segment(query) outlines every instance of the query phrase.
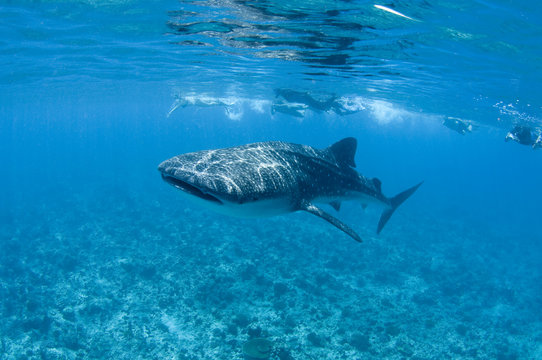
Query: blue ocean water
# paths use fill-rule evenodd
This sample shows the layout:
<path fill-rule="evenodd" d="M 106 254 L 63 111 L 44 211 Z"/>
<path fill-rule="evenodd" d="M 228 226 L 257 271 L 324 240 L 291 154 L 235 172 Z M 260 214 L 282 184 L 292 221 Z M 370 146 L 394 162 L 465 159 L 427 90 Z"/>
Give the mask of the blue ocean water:
<path fill-rule="evenodd" d="M 271 359 L 542 359 L 542 229 L 540 223 L 542 149 L 504 139 L 518 125 L 530 131 L 534 142 L 542 130 L 541 7 L 532 1 L 248 1 L 9 1 L 0 3 L 0 300 L 0 359 L 246 359 L 251 339 L 266 338 L 272 343 Z M 270 140 L 280 140 L 324 148 L 349 135 L 358 139 L 357 170 L 367 177 L 379 177 L 384 194 L 391 196 L 423 180 L 423 186 L 399 208 L 381 234 L 375 235 L 381 208 L 345 202 L 338 213 L 326 205 L 326 210 L 354 228 L 365 241 L 358 244 L 330 224 L 303 211 L 270 218 L 242 219 L 216 214 L 191 202 L 162 180 L 156 168 L 161 161 L 182 153 Z M 462 134 L 442 124 L 449 119 L 471 127 Z"/>

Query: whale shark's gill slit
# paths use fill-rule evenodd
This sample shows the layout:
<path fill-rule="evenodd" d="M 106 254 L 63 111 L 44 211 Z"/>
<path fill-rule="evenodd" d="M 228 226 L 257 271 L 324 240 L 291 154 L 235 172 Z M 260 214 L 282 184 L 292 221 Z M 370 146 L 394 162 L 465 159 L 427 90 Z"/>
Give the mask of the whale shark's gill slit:
<path fill-rule="evenodd" d="M 163 180 L 185 192 L 205 200 L 213 202 L 220 204 L 223 204 L 223 202 L 211 194 L 205 193 L 198 188 L 186 182 L 173 177 L 172 176 L 162 175 Z"/>

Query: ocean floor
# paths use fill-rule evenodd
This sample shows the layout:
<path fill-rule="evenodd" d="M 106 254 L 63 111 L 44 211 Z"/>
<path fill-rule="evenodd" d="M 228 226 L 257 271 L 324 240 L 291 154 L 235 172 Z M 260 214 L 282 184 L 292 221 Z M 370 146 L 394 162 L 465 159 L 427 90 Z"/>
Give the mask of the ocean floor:
<path fill-rule="evenodd" d="M 542 359 L 542 252 L 536 243 L 522 242 L 481 227 L 474 229 L 461 222 L 398 211 L 380 236 L 373 235 L 376 224 L 365 222 L 360 208 L 360 222 L 353 224 L 365 240 L 361 245 L 320 219 L 304 213 L 266 219 L 246 220 L 219 216 L 175 198 L 174 190 L 165 187 L 157 197 L 135 195 L 118 189 L 71 196 L 58 201 L 46 201 L 15 209 L 2 216 L 0 231 L 0 359 L 243 359 L 243 344 L 254 338 L 267 338 L 274 344 L 270 359 Z M 349 224 L 355 217 L 347 213 Z"/>

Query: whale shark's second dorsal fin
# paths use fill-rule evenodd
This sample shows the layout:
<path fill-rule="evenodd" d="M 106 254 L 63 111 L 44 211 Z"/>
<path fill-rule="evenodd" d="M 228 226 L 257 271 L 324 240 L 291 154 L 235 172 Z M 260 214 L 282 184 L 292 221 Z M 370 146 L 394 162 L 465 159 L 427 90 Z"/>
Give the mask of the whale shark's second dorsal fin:
<path fill-rule="evenodd" d="M 382 184 L 381 180 L 377 178 L 373 178 L 372 181 L 376 189 L 380 194 L 381 192 L 381 184 Z"/>
<path fill-rule="evenodd" d="M 353 167 L 357 167 L 354 160 L 357 146 L 357 140 L 352 137 L 348 137 L 339 141 L 328 147 L 329 151 L 333 154 L 335 158 L 339 163 L 343 163 L 347 165 Z"/>

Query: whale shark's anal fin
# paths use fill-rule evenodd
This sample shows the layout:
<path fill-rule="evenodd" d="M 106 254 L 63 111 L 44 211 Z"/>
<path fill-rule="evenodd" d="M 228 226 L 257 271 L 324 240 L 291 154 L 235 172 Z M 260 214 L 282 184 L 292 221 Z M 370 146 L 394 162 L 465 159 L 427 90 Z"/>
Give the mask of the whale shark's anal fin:
<path fill-rule="evenodd" d="M 407 199 L 423 184 L 423 181 L 418 184 L 402 192 L 390 199 L 390 208 L 384 211 L 381 216 L 379 221 L 377 230 L 377 234 L 381 232 L 381 231 L 388 221 L 396 209 Z"/>
<path fill-rule="evenodd" d="M 340 211 L 341 203 L 342 202 L 337 201 L 333 201 L 329 203 L 337 212 Z"/>
<path fill-rule="evenodd" d="M 362 241 L 361 237 L 352 229 L 347 225 L 338 219 L 330 215 L 320 208 L 310 203 L 307 202 L 300 205 L 300 210 L 303 210 L 315 215 L 327 221 L 347 234 L 355 240 L 359 242 L 363 242 Z"/>

